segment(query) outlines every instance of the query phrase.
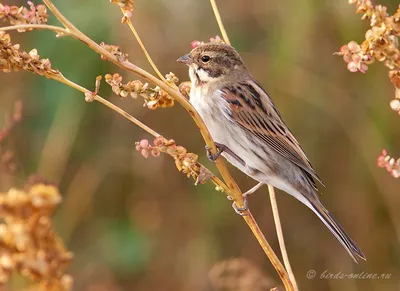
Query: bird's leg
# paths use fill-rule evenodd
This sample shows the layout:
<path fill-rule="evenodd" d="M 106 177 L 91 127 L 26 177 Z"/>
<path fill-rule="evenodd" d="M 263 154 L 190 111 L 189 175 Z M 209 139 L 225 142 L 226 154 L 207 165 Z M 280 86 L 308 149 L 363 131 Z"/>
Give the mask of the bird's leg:
<path fill-rule="evenodd" d="M 264 185 L 265 184 L 261 182 L 259 183 L 244 193 L 243 196 L 244 198 L 248 198 L 246 197 L 252 194 L 260 188 L 260 187 Z"/>
<path fill-rule="evenodd" d="M 242 216 L 247 215 L 247 214 L 242 213 L 247 210 L 248 210 L 248 196 L 252 194 L 262 186 L 265 185 L 261 182 L 259 183 L 244 193 L 242 194 L 244 201 L 244 206 L 242 207 L 238 207 L 234 201 L 232 205 L 232 206 L 236 213 Z M 230 200 L 232 200 L 234 199 L 230 196 L 226 197 Z"/>
<path fill-rule="evenodd" d="M 247 210 L 248 210 L 248 199 L 244 197 L 244 206 L 242 207 L 238 207 L 235 202 L 232 203 L 232 207 L 236 213 L 240 215 L 241 216 L 245 216 L 249 214 L 243 212 Z M 230 200 L 232 200 L 234 199 L 230 196 L 228 196 L 226 197 Z"/>
<path fill-rule="evenodd" d="M 246 163 L 238 156 L 228 147 L 226 145 L 215 142 L 216 148 L 217 148 L 217 152 L 216 154 L 212 154 L 210 151 L 210 148 L 206 145 L 205 147 L 207 156 L 210 161 L 215 162 L 216 159 L 224 152 L 228 153 L 228 154 L 234 158 L 240 163 L 244 166 L 246 166 Z"/>

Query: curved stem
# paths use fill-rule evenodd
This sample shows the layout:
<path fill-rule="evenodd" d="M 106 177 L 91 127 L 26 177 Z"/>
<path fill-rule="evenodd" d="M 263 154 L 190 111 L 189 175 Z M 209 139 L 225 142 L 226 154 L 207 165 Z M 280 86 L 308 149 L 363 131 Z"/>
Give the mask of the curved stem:
<path fill-rule="evenodd" d="M 0 27 L 0 31 L 6 31 L 22 29 L 31 29 L 29 28 L 37 29 L 41 29 L 50 30 L 57 33 L 62 34 L 73 36 L 74 35 L 70 33 L 70 31 L 64 28 L 58 26 L 54 26 L 45 24 L 19 24 L 21 25 L 16 25 L 10 26 Z"/>
<path fill-rule="evenodd" d="M 138 120 L 128 113 L 117 106 L 106 100 L 98 95 L 95 95 L 93 99 L 99 102 L 113 110 L 126 118 L 136 125 L 143 129 L 155 137 L 159 137 L 160 135 L 152 129 L 143 123 Z M 50 78 L 54 80 L 56 80 L 84 93 L 90 92 L 89 90 L 73 82 L 66 78 L 61 74 L 61 73 L 57 75 L 53 75 L 47 76 Z"/>
<path fill-rule="evenodd" d="M 274 219 L 277 235 L 279 244 L 283 259 L 286 270 L 291 281 L 293 285 L 294 290 L 298 291 L 299 290 L 297 284 L 294 274 L 292 270 L 287 252 L 284 239 L 281 223 L 278 208 L 274 187 L 270 185 L 268 185 L 268 189 L 271 203 L 272 211 Z"/>
<path fill-rule="evenodd" d="M 210 0 L 211 5 L 216 19 L 220 30 L 225 43 L 229 45 L 231 45 L 230 41 L 229 40 L 228 36 L 224 27 L 220 14 L 217 6 L 215 0 Z"/>

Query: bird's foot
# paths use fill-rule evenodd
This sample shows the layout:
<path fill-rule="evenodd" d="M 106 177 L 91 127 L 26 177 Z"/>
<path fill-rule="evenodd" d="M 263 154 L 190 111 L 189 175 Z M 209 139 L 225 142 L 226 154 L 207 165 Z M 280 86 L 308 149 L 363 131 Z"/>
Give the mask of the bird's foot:
<path fill-rule="evenodd" d="M 249 214 L 245 212 L 249 209 L 248 204 L 248 200 L 247 195 L 244 195 L 243 193 L 244 206 L 242 207 L 236 206 L 238 205 L 234 202 L 232 203 L 232 207 L 236 213 L 240 215 L 241 216 L 246 216 Z M 227 196 L 227 197 L 229 200 L 233 200 L 233 198 L 231 196 Z"/>
<path fill-rule="evenodd" d="M 250 189 L 244 193 L 242 195 L 244 202 L 244 206 L 242 207 L 236 206 L 238 205 L 234 202 L 233 201 L 232 206 L 236 213 L 242 216 L 245 216 L 249 214 L 245 213 L 249 208 L 248 205 L 248 196 L 252 194 L 257 190 L 263 185 L 265 185 L 261 182 Z M 232 200 L 234 199 L 230 196 L 226 197 L 230 200 Z"/>
<path fill-rule="evenodd" d="M 234 158 L 240 163 L 244 166 L 246 166 L 246 163 L 238 156 L 227 146 L 226 145 L 215 142 L 216 148 L 217 148 L 217 152 L 214 154 L 213 155 L 210 151 L 210 147 L 206 145 L 205 147 L 207 156 L 208 158 L 211 162 L 215 162 L 222 153 L 225 152 L 227 153 Z"/>

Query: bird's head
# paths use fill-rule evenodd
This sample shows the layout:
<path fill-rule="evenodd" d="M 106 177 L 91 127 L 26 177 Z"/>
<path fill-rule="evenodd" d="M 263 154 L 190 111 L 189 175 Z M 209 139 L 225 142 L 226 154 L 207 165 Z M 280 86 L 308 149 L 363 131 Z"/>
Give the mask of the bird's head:
<path fill-rule="evenodd" d="M 222 78 L 235 75 L 246 69 L 242 59 L 234 48 L 226 44 L 212 43 L 205 43 L 207 44 L 200 45 L 193 49 L 190 53 L 180 57 L 177 61 L 185 64 L 189 66 L 189 74 L 192 82 L 200 85 L 216 81 Z"/>

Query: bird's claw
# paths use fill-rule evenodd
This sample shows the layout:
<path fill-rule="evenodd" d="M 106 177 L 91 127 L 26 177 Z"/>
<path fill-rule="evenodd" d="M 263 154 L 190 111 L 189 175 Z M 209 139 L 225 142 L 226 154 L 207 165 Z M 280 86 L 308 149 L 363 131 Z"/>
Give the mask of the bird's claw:
<path fill-rule="evenodd" d="M 232 203 L 232 207 L 237 214 L 241 216 L 246 216 L 249 214 L 245 212 L 249 209 L 248 204 L 248 202 L 247 195 L 242 195 L 243 197 L 244 202 L 244 206 L 242 207 L 236 206 L 238 205 L 234 202 Z M 229 200 L 233 200 L 233 198 L 231 196 L 227 196 L 227 197 Z"/>
<path fill-rule="evenodd" d="M 218 144 L 216 144 L 217 152 L 214 154 L 212 154 L 209 146 L 207 145 L 205 146 L 207 158 L 212 162 L 215 162 L 221 154 L 222 154 L 223 150 L 221 150 Z"/>
<path fill-rule="evenodd" d="M 211 153 L 210 148 L 210 147 L 206 145 L 205 147 L 207 156 L 208 158 L 211 162 L 215 162 L 222 153 L 225 152 L 234 158 L 241 164 L 246 167 L 246 163 L 227 146 L 226 145 L 215 142 L 215 145 L 217 149 L 217 152 L 214 154 Z"/>

